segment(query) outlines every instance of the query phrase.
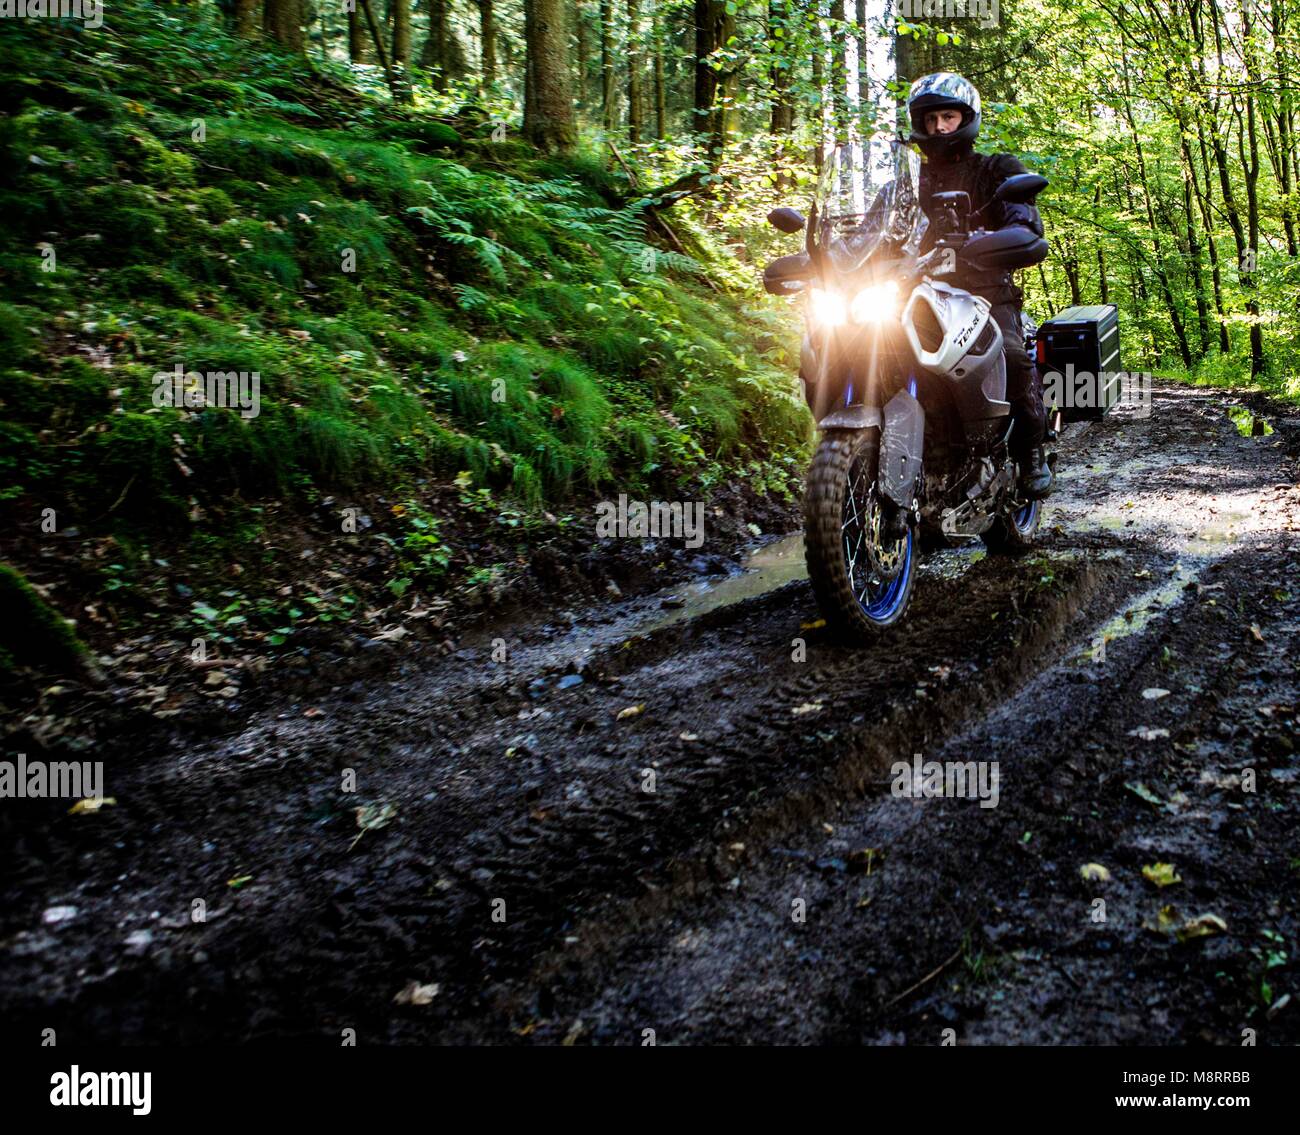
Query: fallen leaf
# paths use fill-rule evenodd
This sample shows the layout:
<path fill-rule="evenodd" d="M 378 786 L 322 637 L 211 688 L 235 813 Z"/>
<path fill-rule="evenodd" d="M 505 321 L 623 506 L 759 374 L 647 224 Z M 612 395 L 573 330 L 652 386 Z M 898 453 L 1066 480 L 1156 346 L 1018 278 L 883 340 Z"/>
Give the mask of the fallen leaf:
<path fill-rule="evenodd" d="M 1147 688 L 1142 691 L 1142 697 L 1147 700 L 1158 700 L 1170 695 L 1170 691 L 1166 689 L 1151 687 L 1153 688 Z"/>
<path fill-rule="evenodd" d="M 394 996 L 393 1000 L 395 1004 L 421 1006 L 430 1004 L 440 992 L 440 987 L 439 983 L 425 984 L 412 981 Z"/>
<path fill-rule="evenodd" d="M 350 851 L 367 830 L 373 830 L 382 828 L 388 825 L 398 812 L 397 805 L 390 803 L 383 804 L 368 804 L 355 808 L 356 820 L 359 831 L 349 847 Z"/>
<path fill-rule="evenodd" d="M 1152 741 L 1164 738 L 1168 738 L 1170 735 L 1168 730 L 1163 728 L 1153 728 L 1144 726 L 1133 729 L 1128 732 L 1128 736 L 1137 737 L 1145 741 Z"/>
<path fill-rule="evenodd" d="M 801 716 L 820 711 L 823 707 L 823 703 L 814 703 L 808 702 L 792 708 L 792 714 L 796 716 Z"/>
<path fill-rule="evenodd" d="M 1166 905 L 1159 909 L 1155 919 L 1145 919 L 1142 926 L 1159 934 L 1168 934 L 1174 930 L 1178 922 L 1177 910 L 1171 905 Z"/>
<path fill-rule="evenodd" d="M 1227 932 L 1227 923 L 1220 917 L 1211 913 L 1205 913 L 1187 921 L 1177 930 L 1176 935 L 1179 941 L 1183 942 L 1193 939 Z"/>
<path fill-rule="evenodd" d="M 1182 881 L 1173 864 L 1165 863 L 1156 863 L 1143 866 L 1142 871 L 1143 877 L 1158 887 L 1163 887 L 1172 885 Z"/>
<path fill-rule="evenodd" d="M 679 740 L 686 742 L 694 742 L 699 740 L 698 735 L 692 732 L 683 732 L 679 734 Z"/>
<path fill-rule="evenodd" d="M 644 712 L 645 704 L 639 704 L 624 708 L 617 713 L 616 720 L 624 720 L 639 716 Z"/>
<path fill-rule="evenodd" d="M 1161 798 L 1140 782 L 1126 782 L 1124 786 L 1145 801 L 1155 806 L 1162 807 L 1164 803 Z"/>
<path fill-rule="evenodd" d="M 68 811 L 68 815 L 89 814 L 97 813 L 105 806 L 116 805 L 117 801 L 112 797 L 94 797 L 78 800 Z"/>
<path fill-rule="evenodd" d="M 1108 869 L 1102 865 L 1097 863 L 1086 863 L 1080 869 L 1080 875 L 1086 881 L 1107 882 L 1111 880 L 1111 875 Z"/>
<path fill-rule="evenodd" d="M 1258 624 L 1251 624 L 1250 629 L 1253 638 L 1257 641 L 1261 643 L 1265 642 L 1261 629 Z"/>

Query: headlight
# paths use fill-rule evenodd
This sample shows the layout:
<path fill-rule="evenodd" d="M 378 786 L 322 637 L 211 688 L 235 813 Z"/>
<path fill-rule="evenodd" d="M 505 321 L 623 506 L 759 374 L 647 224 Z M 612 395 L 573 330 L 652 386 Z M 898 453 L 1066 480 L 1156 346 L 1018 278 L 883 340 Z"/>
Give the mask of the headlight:
<path fill-rule="evenodd" d="M 880 322 L 894 314 L 898 306 L 899 288 L 896 282 L 891 281 L 863 289 L 853 299 L 850 310 L 853 321 L 860 324 Z"/>
<path fill-rule="evenodd" d="M 814 322 L 826 326 L 837 327 L 844 324 L 848 317 L 848 307 L 843 297 L 837 293 L 814 288 L 810 292 L 811 317 Z"/>

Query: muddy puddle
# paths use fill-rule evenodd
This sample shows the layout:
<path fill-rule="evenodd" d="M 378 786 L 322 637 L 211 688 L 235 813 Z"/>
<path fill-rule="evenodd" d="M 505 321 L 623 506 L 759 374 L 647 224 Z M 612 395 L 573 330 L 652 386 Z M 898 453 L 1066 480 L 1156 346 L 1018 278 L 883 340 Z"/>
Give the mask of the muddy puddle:
<path fill-rule="evenodd" d="M 641 634 L 705 614 L 716 609 L 759 596 L 807 576 L 802 533 L 794 533 L 755 549 L 738 573 L 719 579 L 703 579 L 664 590 L 651 596 L 648 601 L 650 607 L 659 610 L 647 615 Z"/>

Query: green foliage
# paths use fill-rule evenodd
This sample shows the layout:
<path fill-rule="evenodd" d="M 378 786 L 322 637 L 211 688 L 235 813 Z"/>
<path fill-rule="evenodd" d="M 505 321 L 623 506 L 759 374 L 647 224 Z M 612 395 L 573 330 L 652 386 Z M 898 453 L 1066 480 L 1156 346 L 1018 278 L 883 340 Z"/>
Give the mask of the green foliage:
<path fill-rule="evenodd" d="M 233 38 L 206 17 L 127 0 L 97 37 L 93 67 L 66 51 L 74 32 L 17 22 L 0 48 L 6 73 L 25 77 L 0 84 L 0 206 L 11 220 L 0 237 L 0 473 L 6 478 L 0 508 L 40 501 L 87 528 L 187 530 L 225 502 L 472 473 L 501 516 L 527 528 L 530 510 L 618 487 L 667 493 L 717 478 L 720 460 L 776 473 L 806 444 L 807 423 L 790 366 L 788 326 L 749 306 L 753 280 L 732 292 L 711 287 L 728 258 L 685 220 L 685 246 L 665 241 L 629 196 L 625 177 L 592 154 L 543 158 L 516 141 L 494 142 L 488 116 L 506 110 L 494 94 L 482 106 L 396 112 L 355 73 L 333 72 Z M 242 372 L 261 381 L 257 415 L 215 406 L 179 409 L 155 403 L 156 378 L 180 364 L 184 372 Z M 448 569 L 450 550 L 413 501 L 407 515 L 429 523 L 399 543 L 407 578 L 431 583 Z"/>

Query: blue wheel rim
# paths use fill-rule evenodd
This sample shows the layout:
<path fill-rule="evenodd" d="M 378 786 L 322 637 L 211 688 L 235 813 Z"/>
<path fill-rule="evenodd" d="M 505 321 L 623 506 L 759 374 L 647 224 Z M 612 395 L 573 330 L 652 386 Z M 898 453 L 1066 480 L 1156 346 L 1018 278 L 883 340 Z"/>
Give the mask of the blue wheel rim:
<path fill-rule="evenodd" d="M 913 533 L 910 526 L 905 537 L 906 541 L 903 564 L 897 575 L 889 581 L 865 605 L 859 598 L 859 605 L 868 618 L 878 621 L 885 621 L 895 615 L 902 604 L 907 589 L 907 585 L 913 566 Z"/>

